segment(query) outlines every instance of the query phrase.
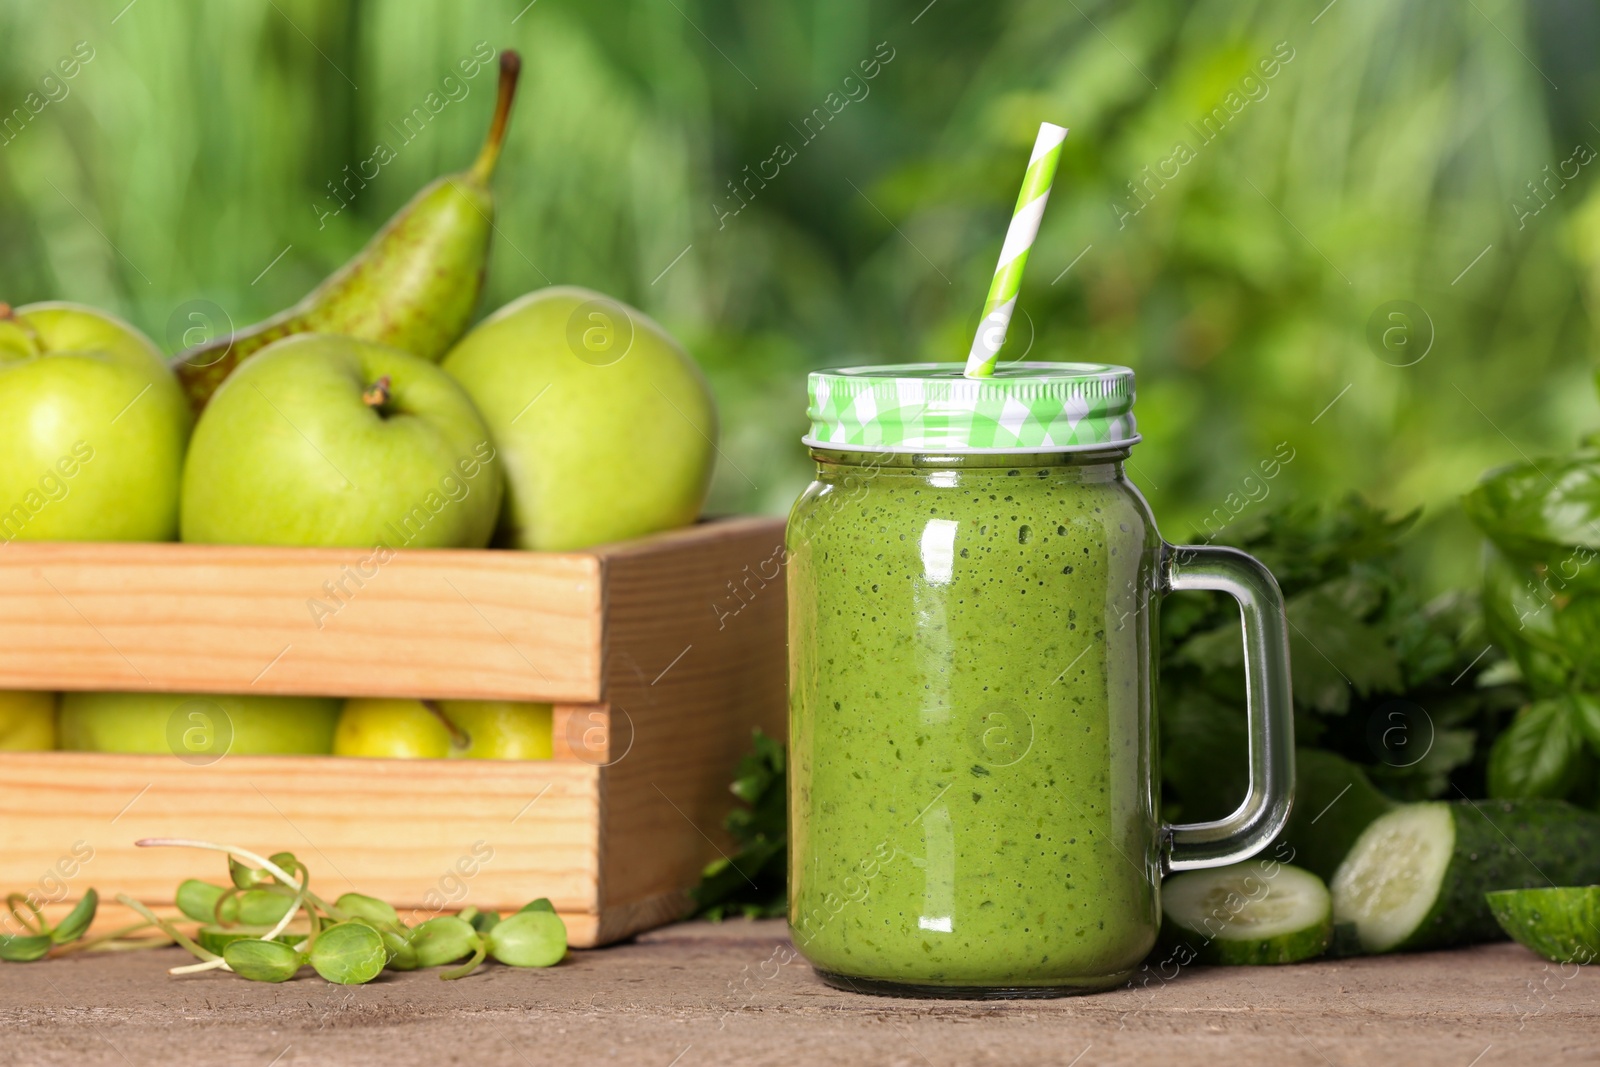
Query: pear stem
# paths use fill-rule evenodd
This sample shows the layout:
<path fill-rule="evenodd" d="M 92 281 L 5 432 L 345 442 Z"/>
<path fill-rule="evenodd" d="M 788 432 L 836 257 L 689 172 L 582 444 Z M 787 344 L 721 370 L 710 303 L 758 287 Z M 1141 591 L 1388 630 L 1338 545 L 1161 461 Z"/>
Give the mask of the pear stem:
<path fill-rule="evenodd" d="M 489 131 L 479 155 L 470 170 L 471 177 L 477 182 L 487 183 L 492 175 L 503 145 L 521 67 L 520 55 L 515 50 L 505 49 L 500 53 L 498 92 L 496 106 Z"/>
<path fill-rule="evenodd" d="M 420 703 L 442 723 L 451 736 L 452 749 L 464 750 L 470 746 L 471 739 L 449 716 L 438 701 L 430 699 L 424 699 Z"/>

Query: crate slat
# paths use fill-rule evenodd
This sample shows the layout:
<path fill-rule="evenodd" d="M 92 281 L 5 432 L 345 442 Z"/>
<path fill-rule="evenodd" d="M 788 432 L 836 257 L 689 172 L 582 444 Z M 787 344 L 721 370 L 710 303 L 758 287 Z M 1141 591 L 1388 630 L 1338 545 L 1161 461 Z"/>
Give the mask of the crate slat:
<path fill-rule="evenodd" d="M 7 810 L 0 822 L 0 850 L 10 890 L 27 892 L 23 877 L 73 870 L 74 897 L 93 884 L 109 895 L 123 891 L 143 901 L 170 902 L 177 883 L 187 877 L 227 881 L 222 856 L 175 848 L 134 848 L 133 841 L 148 837 L 182 837 L 231 843 L 260 852 L 293 851 L 312 868 L 317 891 L 329 900 L 350 889 L 379 896 L 405 911 L 455 910 L 469 903 L 503 907 L 544 894 L 567 913 L 594 913 L 598 876 L 594 813 L 599 803 L 599 771 L 583 763 L 548 761 L 367 760 L 332 757 L 228 757 L 206 767 L 188 767 L 169 757 L 65 753 L 0 753 Z"/>
<path fill-rule="evenodd" d="M 590 701 L 601 698 L 600 563 L 595 555 L 453 550 L 402 550 L 380 564 L 371 550 L 145 544 L 11 543 L 0 550 L 0 688 L 107 690 Z"/>
<path fill-rule="evenodd" d="M 678 554 L 671 545 L 647 540 L 627 545 L 606 557 L 608 661 L 606 682 L 612 733 L 604 789 L 606 828 L 602 858 L 603 914 L 641 902 L 683 900 L 682 889 L 695 884 L 705 863 L 731 852 L 721 823 L 730 808 L 729 782 L 757 727 L 781 741 L 786 738 L 787 689 L 784 524 L 778 520 L 749 520 L 725 525 L 705 551 Z"/>
<path fill-rule="evenodd" d="M 575 948 L 606 944 L 681 916 L 703 865 L 730 850 L 721 822 L 733 803 L 727 786 L 756 726 L 781 737 L 786 709 L 782 520 L 732 519 L 576 554 L 413 550 L 390 559 L 317 628 L 305 601 L 368 554 L 359 551 L 198 546 L 12 543 L 0 549 L 0 687 L 549 700 L 555 704 L 555 759 L 542 761 L 368 760 L 320 756 L 226 756 L 201 767 L 166 754 L 0 753 L 0 891 L 49 892 L 60 881 L 73 899 L 90 885 L 161 908 L 184 877 L 220 878 L 223 860 L 184 850 L 133 848 L 138 837 L 171 836 L 220 840 L 268 853 L 286 849 L 302 855 L 328 898 L 352 888 L 381 897 L 417 918 L 470 904 L 503 912 L 548 895 L 566 921 Z M 97 930 L 126 919 L 108 906 Z"/>

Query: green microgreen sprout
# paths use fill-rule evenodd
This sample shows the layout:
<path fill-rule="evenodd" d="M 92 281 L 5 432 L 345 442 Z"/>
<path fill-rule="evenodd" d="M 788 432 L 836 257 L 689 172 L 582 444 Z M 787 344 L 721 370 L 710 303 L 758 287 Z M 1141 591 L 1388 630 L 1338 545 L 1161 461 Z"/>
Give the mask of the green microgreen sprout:
<path fill-rule="evenodd" d="M 560 962 L 567 950 L 567 929 L 548 898 L 539 898 L 505 919 L 496 912 L 467 907 L 455 916 L 440 916 L 423 922 L 413 931 L 412 942 L 420 966 L 442 965 L 467 957 L 464 963 L 440 974 L 444 980 L 459 979 L 473 973 L 487 956 L 504 964 L 519 967 L 548 967 Z"/>
<path fill-rule="evenodd" d="M 309 890 L 310 872 L 292 852 L 278 852 L 267 858 L 238 846 L 178 838 L 154 838 L 137 841 L 139 847 L 187 847 L 225 853 L 230 883 L 221 885 L 188 878 L 177 886 L 174 901 L 181 916 L 200 924 L 193 938 L 128 894 L 118 894 L 116 900 L 139 915 L 139 923 L 83 941 L 98 908 L 98 894 L 93 889 L 53 928 L 36 902 L 20 892 L 5 897 L 6 907 L 24 933 L 0 936 L 0 960 L 31 962 L 59 947 L 64 951 L 92 948 L 117 949 L 176 943 L 199 962 L 169 969 L 174 976 L 222 969 L 252 981 L 281 982 L 291 980 L 308 964 L 328 982 L 352 985 L 374 981 L 385 969 L 400 971 L 454 964 L 439 977 L 452 980 L 472 974 L 487 958 L 515 967 L 548 967 L 562 960 L 567 950 L 566 927 L 548 898 L 538 898 L 510 916 L 472 906 L 409 927 L 391 903 L 349 891 L 330 904 Z M 125 937 L 154 929 L 136 944 L 118 943 Z M 304 925 L 288 929 L 303 912 Z"/>
<path fill-rule="evenodd" d="M 221 956 L 206 949 L 196 943 L 179 930 L 169 921 L 158 916 L 145 905 L 126 893 L 115 896 L 118 902 L 140 914 L 149 925 L 155 926 L 179 945 L 203 961 L 222 960 Z M 169 974 L 183 973 L 184 968 L 169 969 Z"/>
<path fill-rule="evenodd" d="M 176 846 L 221 851 L 227 854 L 230 874 L 234 887 L 247 893 L 272 889 L 274 878 L 279 886 L 290 889 L 294 895 L 269 931 L 258 938 L 246 938 L 229 942 L 220 956 L 186 938 L 178 942 L 199 958 L 202 962 L 169 970 L 173 974 L 187 974 L 216 969 L 235 969 L 228 950 L 251 941 L 276 944 L 276 940 L 308 900 L 309 873 L 291 853 L 279 853 L 268 859 L 240 847 L 183 839 L 156 839 L 137 840 L 136 845 L 142 847 Z M 294 971 L 277 978 L 285 964 L 282 954 L 270 949 L 241 948 L 233 956 L 242 961 L 250 977 L 264 975 L 255 980 L 282 981 L 293 976 Z M 315 908 L 307 908 L 312 940 L 316 937 L 317 927 Z M 225 889 L 212 908 L 219 915 L 229 896 Z M 302 876 L 298 882 L 286 868 L 297 870 Z M 240 914 L 244 918 L 245 898 L 240 896 Z M 205 891 L 190 890 L 192 896 L 205 897 Z M 258 864 L 253 868 L 245 862 Z"/>
<path fill-rule="evenodd" d="M 20 893 L 7 894 L 6 901 L 8 911 L 25 932 L 21 934 L 0 934 L 0 960 L 11 962 L 31 962 L 42 958 L 54 948 L 65 946 L 79 940 L 92 922 L 98 906 L 98 892 L 91 887 L 69 913 L 53 928 L 39 906 L 31 897 Z"/>
<path fill-rule="evenodd" d="M 226 967 L 247 980 L 269 982 L 282 982 L 293 978 L 306 961 L 306 954 L 294 947 L 271 939 L 245 938 L 229 942 L 224 948 L 223 961 Z"/>
<path fill-rule="evenodd" d="M 376 978 L 389 961 L 389 954 L 380 931 L 364 922 L 353 920 L 332 925 L 319 937 L 307 955 L 312 967 L 327 981 L 339 984 L 364 984 Z"/>
<path fill-rule="evenodd" d="M 548 967 L 560 962 L 567 952 L 567 933 L 564 923 L 553 910 L 524 909 L 499 922 L 485 936 L 488 951 L 499 963 L 519 967 Z"/>

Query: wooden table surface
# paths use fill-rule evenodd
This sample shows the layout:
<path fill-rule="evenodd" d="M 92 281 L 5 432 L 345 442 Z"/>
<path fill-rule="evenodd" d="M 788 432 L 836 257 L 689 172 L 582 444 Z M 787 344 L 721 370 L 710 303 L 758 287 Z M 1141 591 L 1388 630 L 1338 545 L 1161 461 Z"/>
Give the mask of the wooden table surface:
<path fill-rule="evenodd" d="M 1325 1067 L 1365 1064 L 1525 1067 L 1600 1062 L 1600 971 L 1550 965 L 1517 945 L 1500 944 L 1453 952 L 1324 962 L 1290 967 L 1191 969 L 1169 982 L 1077 999 L 1001 1003 L 902 1000 L 846 994 L 824 987 L 792 951 L 781 921 L 669 926 L 625 945 L 573 954 L 560 968 L 540 972 L 488 967 L 466 980 L 442 983 L 433 971 L 398 975 L 356 989 L 329 985 L 312 976 L 274 987 L 215 973 L 172 979 L 163 970 L 189 958 L 175 949 L 80 957 L 32 964 L 0 964 L 0 1063 L 38 1065 L 236 1064 L 251 1067 L 360 1063 L 517 1067 L 530 1064 L 634 1064 L 656 1067 L 862 1063 L 947 1067 L 969 1064 L 1089 1066 L 1175 1062 Z"/>

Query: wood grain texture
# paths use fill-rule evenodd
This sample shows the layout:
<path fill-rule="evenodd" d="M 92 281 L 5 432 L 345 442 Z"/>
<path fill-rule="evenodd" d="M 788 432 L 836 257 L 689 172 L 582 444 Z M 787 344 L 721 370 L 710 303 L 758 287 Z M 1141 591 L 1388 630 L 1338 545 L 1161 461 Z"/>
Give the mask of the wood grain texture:
<path fill-rule="evenodd" d="M 606 764 L 610 759 L 611 719 L 609 706 L 602 704 L 585 705 L 557 705 L 553 708 L 552 723 L 552 757 L 559 760 L 577 760 L 595 766 Z"/>
<path fill-rule="evenodd" d="M 719 524 L 689 553 L 672 552 L 670 543 L 643 541 L 604 556 L 607 624 L 606 690 L 612 714 L 612 761 L 603 770 L 605 829 L 602 856 L 602 912 L 647 901 L 672 902 L 681 910 L 705 863 L 730 850 L 721 822 L 736 802 L 727 788 L 739 759 L 749 750 L 754 727 L 783 739 L 786 729 L 786 605 L 782 519 L 751 519 Z M 624 729 L 631 732 L 627 754 L 621 756 Z"/>
<path fill-rule="evenodd" d="M 57 752 L 0 754 L 0 886 L 23 893 L 38 887 L 48 899 L 51 873 L 65 858 L 79 860 L 67 884 L 73 899 L 93 885 L 108 898 L 123 891 L 146 903 L 170 904 L 182 879 L 227 880 L 222 856 L 179 848 L 135 848 L 134 841 L 149 837 L 182 837 L 231 843 L 260 852 L 293 851 L 312 869 L 315 889 L 329 899 L 352 889 L 386 899 L 415 921 L 467 905 L 511 911 L 538 896 L 548 896 L 564 914 L 591 916 L 590 943 L 598 926 L 599 769 L 578 762 L 530 761 L 367 760 L 332 757 L 225 757 L 211 766 L 194 767 L 172 757 Z"/>
<path fill-rule="evenodd" d="M 1483 945 L 1454 951 L 1321 961 L 1281 967 L 1189 967 L 1168 981 L 1152 968 L 1128 989 L 1056 1000 L 982 1002 L 873 997 L 827 988 L 795 952 L 782 921 L 679 924 L 541 972 L 488 965 L 464 982 L 442 983 L 430 970 L 389 975 L 365 987 L 334 987 L 307 975 L 282 987 L 211 974 L 170 979 L 164 969 L 189 961 L 175 949 L 0 967 L 0 1003 L 6 1007 L 2 1060 L 31 1067 L 111 1067 L 199 1062 L 227 1067 L 264 1067 L 281 1052 L 277 1067 L 460 1063 L 480 1067 L 604 1064 L 615 1067 L 708 1067 L 855 1067 L 859 1065 L 1053 1067 L 1141 1067 L 1188 1063 L 1251 1067 L 1552 1067 L 1600 1060 L 1600 976 L 1591 968 L 1557 967 L 1515 944 Z"/>
<path fill-rule="evenodd" d="M 322 549 L 164 544 L 11 543 L 0 550 L 0 688 L 594 701 L 601 697 L 600 564 L 595 555 L 453 550 L 402 550 L 380 564 L 370 549 Z"/>
<path fill-rule="evenodd" d="M 197 546 L 13 543 L 0 550 L 0 687 L 532 699 L 555 702 L 555 760 L 520 762 L 229 756 L 199 767 L 174 757 L 71 753 L 0 753 L 0 889 L 28 892 L 77 847 L 94 853 L 70 879 L 74 897 L 89 885 L 158 905 L 170 903 L 179 880 L 223 873 L 221 859 L 175 850 L 134 849 L 136 838 L 177 835 L 302 854 L 326 896 L 358 888 L 407 909 L 515 908 L 540 895 L 552 897 L 578 947 L 621 939 L 682 915 L 702 867 L 728 846 L 720 823 L 735 802 L 726 786 L 755 726 L 782 737 L 785 705 L 783 521 L 735 518 L 578 554 L 446 551 L 399 552 L 316 626 L 305 602 L 369 554 L 358 551 Z"/>

